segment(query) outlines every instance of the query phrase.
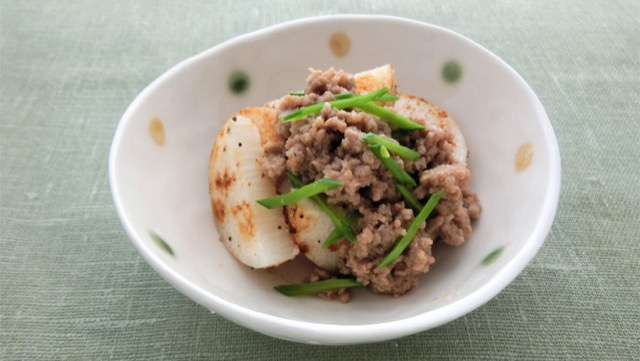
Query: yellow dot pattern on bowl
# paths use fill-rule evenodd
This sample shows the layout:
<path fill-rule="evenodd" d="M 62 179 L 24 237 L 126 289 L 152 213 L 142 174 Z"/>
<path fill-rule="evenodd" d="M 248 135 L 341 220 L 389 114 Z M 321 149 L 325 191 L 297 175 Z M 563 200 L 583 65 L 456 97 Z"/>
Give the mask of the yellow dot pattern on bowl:
<path fill-rule="evenodd" d="M 248 91 L 250 84 L 250 78 L 247 73 L 241 70 L 236 70 L 229 75 L 228 82 L 228 87 L 231 92 L 235 95 L 240 95 Z"/>
<path fill-rule="evenodd" d="M 153 141 L 159 146 L 163 146 L 165 142 L 165 130 L 162 122 L 159 118 L 155 117 L 150 121 L 148 126 L 150 135 Z"/>
<path fill-rule="evenodd" d="M 148 232 L 150 237 L 159 248 L 170 256 L 175 257 L 175 254 L 173 250 L 169 244 L 161 237 L 156 233 L 153 231 L 149 230 Z"/>
<path fill-rule="evenodd" d="M 525 143 L 520 146 L 516 152 L 515 157 L 515 169 L 520 172 L 523 171 L 529 167 L 533 159 L 533 145 L 530 143 Z"/>
<path fill-rule="evenodd" d="M 455 83 L 460 80 L 462 76 L 463 70 L 462 72 L 462 67 L 457 61 L 453 60 L 448 60 L 443 66 L 441 73 L 442 79 L 447 83 L 451 84 Z"/>
<path fill-rule="evenodd" d="M 337 57 L 343 57 L 347 55 L 351 49 L 351 40 L 349 36 L 345 33 L 341 31 L 339 31 L 331 34 L 329 38 L 329 45 L 333 54 Z"/>

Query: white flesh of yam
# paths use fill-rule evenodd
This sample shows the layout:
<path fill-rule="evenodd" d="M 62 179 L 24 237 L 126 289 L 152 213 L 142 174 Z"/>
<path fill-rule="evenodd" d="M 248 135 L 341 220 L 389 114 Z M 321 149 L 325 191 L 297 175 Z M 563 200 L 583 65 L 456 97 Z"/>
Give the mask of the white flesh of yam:
<path fill-rule="evenodd" d="M 209 182 L 209 189 L 214 218 L 221 240 L 232 255 L 242 263 L 255 268 L 265 268 L 277 265 L 294 258 L 299 252 L 299 248 L 293 242 L 281 208 L 270 210 L 258 204 L 256 200 L 276 195 L 276 186 L 269 178 L 263 175 L 260 162 L 265 158 L 258 127 L 254 124 L 255 120 L 263 122 L 273 117 L 272 111 L 266 108 L 258 107 L 243 109 L 225 123 L 213 149 L 211 156 Z"/>
<path fill-rule="evenodd" d="M 396 91 L 395 75 L 393 70 L 389 64 L 387 64 L 382 66 L 355 74 L 354 75 L 356 90 L 355 89 L 356 94 L 368 93 L 385 87 L 388 88 L 390 93 L 394 94 Z"/>
<path fill-rule="evenodd" d="M 338 260 L 334 247 L 323 248 L 322 245 L 328 236 L 333 230 L 334 226 L 330 219 L 323 210 L 310 199 L 305 199 L 301 201 L 286 207 L 286 212 L 293 236 L 296 243 L 304 255 L 317 266 L 331 272 L 338 270 Z"/>

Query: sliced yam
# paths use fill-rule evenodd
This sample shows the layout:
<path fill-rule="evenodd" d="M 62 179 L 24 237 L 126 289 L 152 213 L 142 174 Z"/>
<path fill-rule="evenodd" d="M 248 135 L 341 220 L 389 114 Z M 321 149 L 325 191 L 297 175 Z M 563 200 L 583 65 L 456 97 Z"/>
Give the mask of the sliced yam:
<path fill-rule="evenodd" d="M 453 134 L 455 139 L 454 158 L 461 164 L 466 164 L 468 154 L 468 150 L 463 136 L 458 126 L 453 118 L 444 110 L 424 99 L 416 96 L 406 94 L 398 93 L 400 99 L 396 101 L 392 109 L 396 112 L 415 121 L 422 119 L 427 128 L 436 127 L 447 130 Z"/>
<path fill-rule="evenodd" d="M 382 66 L 361 72 L 354 74 L 355 85 L 356 91 L 355 89 L 356 94 L 368 93 L 386 87 L 388 88 L 390 93 L 395 94 L 396 90 L 395 75 L 394 71 L 389 64 L 387 64 Z"/>
<path fill-rule="evenodd" d="M 257 128 L 260 136 L 260 144 L 264 147 L 269 141 L 277 141 L 279 137 L 276 130 L 276 126 L 278 122 L 276 110 L 272 108 L 266 107 L 251 107 L 242 109 L 238 114 L 251 120 Z"/>
<path fill-rule="evenodd" d="M 282 209 L 269 210 L 257 204 L 256 200 L 276 195 L 276 185 L 268 178 L 263 176 L 260 162 L 265 158 L 259 128 L 253 120 L 262 121 L 272 116 L 268 108 L 247 108 L 228 119 L 219 135 L 211 154 L 209 180 L 209 192 L 215 221 L 222 241 L 230 253 L 241 262 L 251 267 L 258 268 L 272 267 L 294 258 L 300 252 L 289 233 Z"/>
<path fill-rule="evenodd" d="M 338 267 L 338 258 L 335 249 L 321 247 L 325 240 L 333 230 L 334 226 L 329 217 L 310 199 L 305 199 L 301 201 L 286 207 L 286 212 L 291 232 L 295 242 L 303 254 L 312 262 L 319 267 L 331 272 L 337 271 Z"/>

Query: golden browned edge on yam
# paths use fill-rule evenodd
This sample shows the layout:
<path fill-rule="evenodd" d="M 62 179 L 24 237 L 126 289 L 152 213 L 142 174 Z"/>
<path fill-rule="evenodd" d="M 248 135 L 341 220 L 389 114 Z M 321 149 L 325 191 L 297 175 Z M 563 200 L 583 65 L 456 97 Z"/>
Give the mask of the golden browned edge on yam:
<path fill-rule="evenodd" d="M 214 176 L 214 169 L 213 165 L 222 150 L 220 144 L 217 140 L 221 138 L 227 130 L 227 126 L 232 119 L 239 116 L 245 117 L 249 119 L 255 124 L 259 131 L 262 145 L 264 146 L 267 141 L 276 139 L 277 134 L 274 126 L 270 125 L 276 121 L 276 114 L 275 110 L 267 107 L 248 107 L 242 109 L 227 119 L 214 142 L 214 146 L 210 154 L 209 175 L 209 190 L 211 206 L 215 222 L 221 225 L 225 219 L 225 213 L 224 206 L 220 201 L 216 201 L 211 195 L 214 189 L 218 190 L 224 195 L 228 194 L 230 185 L 235 181 L 235 177 L 226 172 L 220 177 Z M 251 233 L 252 229 L 243 230 L 243 233 Z M 253 223 L 248 223 L 249 227 Z"/>
<path fill-rule="evenodd" d="M 356 94 L 368 93 L 382 88 L 387 87 L 392 94 L 396 93 L 395 72 L 389 64 L 387 64 L 382 66 L 355 74 L 354 77 L 355 82 Z"/>
<path fill-rule="evenodd" d="M 441 108 L 429 101 L 421 97 L 414 95 L 403 93 L 398 92 L 397 95 L 401 98 L 405 99 L 409 99 L 416 102 L 416 103 L 423 102 L 429 106 L 429 111 L 440 120 L 439 126 L 444 129 L 452 131 L 455 131 L 455 129 L 451 129 L 450 125 L 455 122 L 444 109 Z"/>

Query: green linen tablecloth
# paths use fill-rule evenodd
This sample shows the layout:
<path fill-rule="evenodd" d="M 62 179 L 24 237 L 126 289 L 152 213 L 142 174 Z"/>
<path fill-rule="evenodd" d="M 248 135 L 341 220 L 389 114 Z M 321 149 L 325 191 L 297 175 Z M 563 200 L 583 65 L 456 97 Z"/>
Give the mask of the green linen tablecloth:
<path fill-rule="evenodd" d="M 133 360 L 216 359 L 256 360 L 345 359 L 596 359 L 640 359 L 640 191 L 640 1 L 405 1 L 401 0 L 296 2 L 292 1 L 105 1 L 2 1 L 0 8 L 1 173 L 0 232 L 0 358 L 4 360 L 97 359 Z M 295 18 L 338 13 L 362 13 L 396 15 L 444 26 L 473 39 L 511 64 L 530 84 L 544 104 L 557 135 L 562 157 L 562 188 L 557 216 L 544 248 L 522 274 L 496 298 L 470 314 L 444 326 L 406 338 L 376 344 L 344 347 L 307 346 L 274 339 L 238 326 L 194 303 L 166 283 L 147 265 L 126 237 L 112 203 L 107 174 L 107 163 L 111 140 L 122 112 L 141 89 L 175 63 L 235 36 Z"/>

